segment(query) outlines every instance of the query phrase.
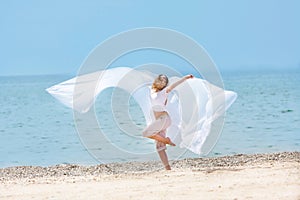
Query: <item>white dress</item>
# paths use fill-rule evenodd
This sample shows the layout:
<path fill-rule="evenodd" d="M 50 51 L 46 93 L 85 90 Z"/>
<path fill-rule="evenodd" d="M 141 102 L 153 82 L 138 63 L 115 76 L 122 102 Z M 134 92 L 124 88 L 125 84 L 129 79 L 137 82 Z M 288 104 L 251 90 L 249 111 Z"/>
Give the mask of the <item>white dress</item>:
<path fill-rule="evenodd" d="M 211 125 L 219 117 L 224 115 L 225 111 L 230 107 L 237 97 L 235 92 L 225 90 L 211 84 L 205 80 L 198 78 L 189 79 L 177 87 L 173 91 L 168 94 L 168 101 L 165 107 L 170 116 L 172 123 L 168 129 L 166 136 L 170 138 L 177 146 L 187 149 L 197 154 L 207 153 L 202 148 L 211 132 Z M 76 77 L 51 87 L 46 90 L 63 104 L 79 112 L 83 113 L 89 111 L 98 95 L 105 89 L 111 87 L 119 87 L 130 93 L 140 107 L 143 112 L 146 123 L 149 124 L 154 120 L 150 96 L 151 92 L 150 86 L 157 75 L 125 67 L 119 67 L 83 75 Z M 169 77 L 170 84 L 180 79 L 179 77 Z M 211 143 L 206 149 L 213 148 Z"/>

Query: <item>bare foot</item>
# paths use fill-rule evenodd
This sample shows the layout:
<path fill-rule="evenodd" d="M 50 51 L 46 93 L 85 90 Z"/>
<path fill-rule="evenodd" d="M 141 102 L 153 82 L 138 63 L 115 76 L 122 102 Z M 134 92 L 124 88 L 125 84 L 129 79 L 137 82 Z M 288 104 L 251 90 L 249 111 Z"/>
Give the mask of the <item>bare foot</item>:
<path fill-rule="evenodd" d="M 166 137 L 167 142 L 165 143 L 171 145 L 172 146 L 176 146 L 170 139 L 169 137 Z"/>
<path fill-rule="evenodd" d="M 171 169 L 170 165 L 166 165 L 168 166 L 165 166 L 166 171 L 167 170 L 171 170 Z"/>

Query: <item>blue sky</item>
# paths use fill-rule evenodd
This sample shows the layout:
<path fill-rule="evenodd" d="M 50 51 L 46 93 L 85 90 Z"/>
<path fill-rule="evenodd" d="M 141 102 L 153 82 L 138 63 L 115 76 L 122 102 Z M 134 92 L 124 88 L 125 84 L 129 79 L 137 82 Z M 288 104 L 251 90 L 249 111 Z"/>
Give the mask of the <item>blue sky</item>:
<path fill-rule="evenodd" d="M 244 0 L 168 1 L 151 0 L 153 1 L 136 0 L 84 1 L 68 0 L 60 1 L 56 0 L 46 1 L 31 0 L 23 1 L 12 0 L 0 2 L 0 23 L 1 29 L 0 36 L 0 75 L 56 74 L 60 73 L 75 74 L 90 51 L 107 38 L 120 32 L 130 29 L 144 27 L 162 27 L 176 30 L 193 38 L 206 49 L 221 71 L 230 70 L 252 70 L 259 69 L 274 70 L 300 69 L 300 1 L 294 0 Z"/>

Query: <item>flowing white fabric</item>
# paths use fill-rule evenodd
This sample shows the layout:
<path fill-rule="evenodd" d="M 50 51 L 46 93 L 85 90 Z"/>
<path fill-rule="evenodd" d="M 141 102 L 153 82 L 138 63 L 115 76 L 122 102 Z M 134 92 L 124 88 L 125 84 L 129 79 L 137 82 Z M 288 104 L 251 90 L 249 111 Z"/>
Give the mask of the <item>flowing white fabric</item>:
<path fill-rule="evenodd" d="M 210 132 L 212 122 L 224 114 L 226 110 L 230 107 L 237 97 L 235 92 L 224 90 L 211 84 L 205 80 L 198 78 L 193 78 L 186 81 L 182 84 L 176 87 L 168 96 L 168 102 L 166 108 L 171 118 L 172 122 L 171 126 L 167 129 L 167 135 L 174 143 L 182 148 L 186 148 L 191 151 L 197 154 L 201 154 L 201 148 Z M 92 106 L 97 96 L 105 89 L 111 87 L 119 87 L 130 93 L 140 107 L 143 113 L 147 124 L 154 120 L 153 112 L 151 111 L 150 92 L 150 87 L 154 79 L 158 75 L 125 67 L 118 67 L 83 75 L 76 77 L 46 89 L 49 93 L 65 105 L 81 113 L 87 112 Z M 180 79 L 177 77 L 169 77 L 170 84 Z"/>

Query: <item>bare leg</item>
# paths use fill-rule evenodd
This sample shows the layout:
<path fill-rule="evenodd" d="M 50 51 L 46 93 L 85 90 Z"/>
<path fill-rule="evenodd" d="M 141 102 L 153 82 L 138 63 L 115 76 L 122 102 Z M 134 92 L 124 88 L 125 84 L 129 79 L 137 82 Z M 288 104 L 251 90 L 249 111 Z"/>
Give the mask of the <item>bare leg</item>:
<path fill-rule="evenodd" d="M 166 170 L 171 170 L 171 168 L 168 161 L 168 157 L 165 150 L 160 150 L 162 151 L 158 151 L 158 153 L 162 162 L 164 165 Z"/>
<path fill-rule="evenodd" d="M 148 137 L 155 140 L 156 140 L 160 142 L 162 142 L 166 144 L 168 144 L 172 146 L 177 146 L 169 139 L 171 138 L 165 137 L 167 138 L 160 136 L 162 135 L 156 134 Z"/>

